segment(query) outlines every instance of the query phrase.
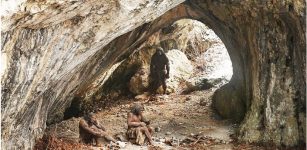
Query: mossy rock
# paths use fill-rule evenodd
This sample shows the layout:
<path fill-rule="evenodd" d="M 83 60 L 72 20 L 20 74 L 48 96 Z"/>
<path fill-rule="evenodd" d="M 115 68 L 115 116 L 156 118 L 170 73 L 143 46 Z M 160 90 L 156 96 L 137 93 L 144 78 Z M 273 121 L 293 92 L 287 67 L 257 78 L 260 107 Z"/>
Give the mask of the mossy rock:
<path fill-rule="evenodd" d="M 213 101 L 212 105 L 214 109 L 215 109 L 220 116 L 226 119 L 230 119 L 234 121 L 234 122 L 238 122 L 242 121 L 245 115 L 246 111 L 245 105 L 242 99 L 243 99 L 242 93 L 244 93 L 240 90 L 238 90 L 233 86 L 229 83 L 216 90 L 216 91 L 213 96 Z"/>

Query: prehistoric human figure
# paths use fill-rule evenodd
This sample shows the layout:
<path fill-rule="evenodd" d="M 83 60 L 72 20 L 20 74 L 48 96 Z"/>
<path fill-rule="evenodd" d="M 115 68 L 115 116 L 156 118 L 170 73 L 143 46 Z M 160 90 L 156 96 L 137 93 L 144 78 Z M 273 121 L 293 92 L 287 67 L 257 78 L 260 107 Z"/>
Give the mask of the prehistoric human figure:
<path fill-rule="evenodd" d="M 151 127 L 149 127 L 150 121 L 146 120 L 143 115 L 144 108 L 143 106 L 139 104 L 136 104 L 131 107 L 131 111 L 129 113 L 128 111 L 127 123 L 128 125 L 127 136 L 131 142 L 132 142 L 139 145 L 143 145 L 145 142 L 145 140 L 148 140 L 149 144 L 152 145 L 153 145 L 152 136 L 152 131 L 153 131 Z M 145 137 L 144 135 L 145 133 Z"/>
<path fill-rule="evenodd" d="M 90 113 L 86 115 L 80 120 L 79 125 L 80 138 L 81 142 L 85 143 L 86 144 L 92 144 L 92 140 L 94 139 L 96 143 L 96 146 L 101 146 L 100 138 L 104 138 L 108 141 L 116 142 L 116 140 L 109 135 L 107 134 L 106 130 L 103 126 L 99 124 L 96 118 L 93 113 Z"/>
<path fill-rule="evenodd" d="M 156 94 L 156 90 L 162 85 L 163 89 L 163 94 L 167 93 L 166 92 L 167 87 L 166 83 L 166 79 L 169 78 L 169 72 L 170 68 L 169 65 L 169 61 L 166 55 L 161 47 L 158 47 L 156 50 L 155 54 L 153 55 L 151 59 L 150 70 L 150 80 L 151 80 L 149 89 L 151 93 Z"/>

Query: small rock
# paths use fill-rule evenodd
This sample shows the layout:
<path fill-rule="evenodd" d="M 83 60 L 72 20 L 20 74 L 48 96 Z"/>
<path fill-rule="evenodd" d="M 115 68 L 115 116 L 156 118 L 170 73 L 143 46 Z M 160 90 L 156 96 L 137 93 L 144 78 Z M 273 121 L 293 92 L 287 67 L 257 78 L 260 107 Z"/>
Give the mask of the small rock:
<path fill-rule="evenodd" d="M 160 127 L 156 127 L 155 130 L 155 132 L 160 132 L 161 130 L 161 128 Z"/>
<path fill-rule="evenodd" d="M 124 134 L 117 134 L 116 137 L 116 139 L 120 140 L 122 142 L 127 142 L 128 141 Z"/>
<path fill-rule="evenodd" d="M 172 141 L 172 138 L 168 137 L 163 138 L 165 139 L 165 142 L 170 141 L 168 142 Z"/>
<path fill-rule="evenodd" d="M 117 141 L 117 143 L 120 148 L 124 148 L 126 145 L 126 143 L 119 141 Z"/>
<path fill-rule="evenodd" d="M 186 97 L 186 101 L 192 100 L 191 99 L 190 95 L 189 97 Z"/>
<path fill-rule="evenodd" d="M 149 97 L 145 94 L 141 94 L 143 95 L 137 95 L 135 98 L 135 99 L 140 100 L 144 100 L 148 98 Z"/>
<path fill-rule="evenodd" d="M 171 132 L 166 132 L 166 135 L 171 135 Z"/>

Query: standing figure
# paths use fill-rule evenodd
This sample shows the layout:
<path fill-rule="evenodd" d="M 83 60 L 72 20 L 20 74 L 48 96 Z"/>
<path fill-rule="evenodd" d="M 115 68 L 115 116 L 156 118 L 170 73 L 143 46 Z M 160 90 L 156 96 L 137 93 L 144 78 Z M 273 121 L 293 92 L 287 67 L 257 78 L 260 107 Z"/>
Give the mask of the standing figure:
<path fill-rule="evenodd" d="M 155 54 L 153 55 L 151 59 L 150 70 L 150 80 L 151 78 L 150 87 L 150 91 L 152 94 L 156 94 L 156 90 L 162 85 L 163 89 L 163 94 L 167 93 L 166 92 L 167 87 L 166 83 L 166 79 L 169 78 L 169 72 L 170 68 L 169 65 L 169 61 L 166 55 L 161 47 L 158 47 L 156 50 Z"/>
<path fill-rule="evenodd" d="M 144 108 L 143 106 L 139 104 L 136 104 L 132 106 L 131 110 L 127 115 L 127 123 L 128 125 L 127 136 L 132 143 L 135 143 L 139 145 L 143 145 L 147 137 L 147 141 L 148 139 L 149 144 L 153 145 L 152 137 L 152 131 L 153 131 L 151 127 L 149 127 L 150 121 L 146 120 L 143 115 Z"/>
<path fill-rule="evenodd" d="M 80 139 L 82 143 L 87 144 L 92 144 L 92 140 L 94 139 L 96 143 L 96 146 L 100 146 L 102 145 L 100 142 L 100 138 L 104 138 L 109 141 L 116 142 L 116 140 L 109 135 L 107 134 L 106 130 L 103 126 L 99 124 L 93 113 L 89 113 L 91 114 L 86 115 L 80 120 L 79 125 Z"/>

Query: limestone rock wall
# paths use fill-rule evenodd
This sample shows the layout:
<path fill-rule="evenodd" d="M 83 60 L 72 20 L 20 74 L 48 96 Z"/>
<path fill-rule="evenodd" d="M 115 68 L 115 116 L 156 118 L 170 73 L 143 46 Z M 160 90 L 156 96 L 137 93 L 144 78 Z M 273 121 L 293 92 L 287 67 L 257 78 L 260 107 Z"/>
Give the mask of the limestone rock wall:
<path fill-rule="evenodd" d="M 225 44 L 227 48 L 233 63 L 234 74 L 230 83 L 216 92 L 214 101 L 221 104 L 231 106 L 238 105 L 229 108 L 231 116 L 239 117 L 240 113 L 235 113 L 239 110 L 246 110 L 246 114 L 240 128 L 239 134 L 239 139 L 251 142 L 272 142 L 278 145 L 283 145 L 292 146 L 305 143 L 305 119 L 306 115 L 305 111 L 306 93 L 306 83 L 305 78 L 306 48 L 305 29 L 306 6 L 305 2 L 300 0 L 290 0 L 288 1 L 251 1 L 215 2 L 189 1 L 190 5 L 202 14 L 210 17 L 201 19 L 215 31 Z"/>
<path fill-rule="evenodd" d="M 159 33 L 159 45 L 166 50 L 177 49 L 178 49 L 184 52 L 190 60 L 196 61 L 196 57 L 197 58 L 209 48 L 214 44 L 218 43 L 222 43 L 218 36 L 216 36 L 214 32 L 204 24 L 201 22 L 196 20 L 188 19 L 182 19 L 175 22 L 171 25 L 167 27 L 161 29 Z"/>
<path fill-rule="evenodd" d="M 2 89 L 2 106 L 1 110 L 2 118 L 2 148 L 7 149 L 29 149 L 33 147 L 35 138 L 41 137 L 47 123 L 54 122 L 63 117 L 64 108 L 68 106 L 72 98 L 83 84 L 88 84 L 94 76 L 99 74 L 107 69 L 115 62 L 117 57 L 121 55 L 122 50 L 110 48 L 102 49 L 109 43 L 117 37 L 132 30 L 145 23 L 151 21 L 177 5 L 183 1 L 173 0 L 150 1 L 142 0 L 133 1 L 127 0 L 118 0 L 104 1 L 92 0 L 90 1 L 64 1 L 60 2 L 52 1 L 29 1 L 22 4 L 19 11 L 11 16 L 4 16 L 2 21 L 5 23 L 2 29 L 1 38 L 2 38 L 1 51 L 7 59 L 7 66 L 1 81 Z M 126 38 L 132 40 L 125 43 L 130 44 L 134 42 L 133 37 Z"/>

